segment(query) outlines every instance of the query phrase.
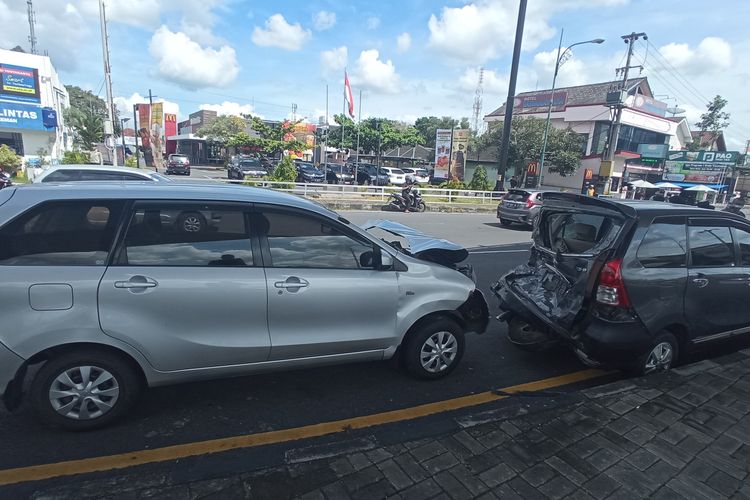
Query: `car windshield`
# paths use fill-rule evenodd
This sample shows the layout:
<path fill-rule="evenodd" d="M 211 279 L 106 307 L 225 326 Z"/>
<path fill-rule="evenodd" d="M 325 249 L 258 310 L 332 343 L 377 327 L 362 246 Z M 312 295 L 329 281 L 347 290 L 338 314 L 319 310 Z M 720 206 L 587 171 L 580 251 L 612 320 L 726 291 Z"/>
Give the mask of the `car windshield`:
<path fill-rule="evenodd" d="M 300 165 L 301 170 L 307 173 L 314 174 L 319 174 L 321 173 L 319 169 L 317 169 L 314 165 L 308 164 L 301 164 L 301 167 Z"/>
<path fill-rule="evenodd" d="M 240 164 L 241 167 L 246 168 L 261 168 L 261 167 L 260 163 L 256 160 L 243 160 Z"/>
<path fill-rule="evenodd" d="M 403 170 L 394 168 L 392 169 L 390 169 L 390 173 L 396 175 L 402 175 L 406 173 Z"/>
<path fill-rule="evenodd" d="M 522 191 L 514 191 L 512 190 L 507 193 L 503 199 L 507 201 L 518 201 L 520 202 L 527 201 L 530 195 L 530 193 Z"/>

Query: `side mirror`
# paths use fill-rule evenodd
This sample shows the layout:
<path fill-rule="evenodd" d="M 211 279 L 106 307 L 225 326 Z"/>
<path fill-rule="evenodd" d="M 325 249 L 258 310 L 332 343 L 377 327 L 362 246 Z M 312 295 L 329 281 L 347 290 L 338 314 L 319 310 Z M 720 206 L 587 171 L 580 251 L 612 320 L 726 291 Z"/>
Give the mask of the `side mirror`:
<path fill-rule="evenodd" d="M 361 268 L 373 268 L 375 263 L 375 255 L 373 251 L 365 251 L 360 255 L 359 260 L 359 264 Z"/>

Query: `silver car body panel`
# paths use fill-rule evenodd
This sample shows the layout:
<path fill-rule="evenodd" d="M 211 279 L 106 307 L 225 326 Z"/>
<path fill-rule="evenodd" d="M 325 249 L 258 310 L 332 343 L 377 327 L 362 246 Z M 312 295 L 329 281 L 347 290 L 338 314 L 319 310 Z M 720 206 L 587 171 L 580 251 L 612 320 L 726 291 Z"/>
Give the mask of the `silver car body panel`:
<path fill-rule="evenodd" d="M 452 269 L 405 255 L 321 205 L 302 198 L 270 190 L 243 186 L 144 182 L 114 183 L 44 183 L 11 188 L 0 192 L 0 226 L 43 201 L 97 199 L 152 200 L 198 200 L 258 204 L 301 209 L 328 218 L 332 224 L 343 224 L 380 248 L 381 253 L 406 265 L 406 271 L 280 269 L 266 268 L 150 268 L 107 266 L 0 266 L 0 301 L 10 312 L 4 315 L 0 343 L 25 360 L 49 348 L 85 342 L 109 346 L 129 354 L 141 367 L 149 385 L 161 385 L 197 379 L 218 378 L 264 371 L 392 357 L 405 334 L 419 319 L 431 313 L 456 311 L 476 289 L 473 281 Z M 141 294 L 114 287 L 113 281 L 126 280 L 138 274 L 155 279 L 160 285 Z M 292 275 L 302 275 L 312 285 L 300 293 L 279 293 L 272 283 Z M 9 363 L 0 363 L 0 391 L 4 390 L 19 362 L 0 348 L 0 362 L 9 357 Z M 271 317 L 267 323 L 264 308 L 267 302 Z M 36 289 L 30 296 L 33 285 L 53 285 Z M 32 300 L 43 307 L 32 308 Z"/>

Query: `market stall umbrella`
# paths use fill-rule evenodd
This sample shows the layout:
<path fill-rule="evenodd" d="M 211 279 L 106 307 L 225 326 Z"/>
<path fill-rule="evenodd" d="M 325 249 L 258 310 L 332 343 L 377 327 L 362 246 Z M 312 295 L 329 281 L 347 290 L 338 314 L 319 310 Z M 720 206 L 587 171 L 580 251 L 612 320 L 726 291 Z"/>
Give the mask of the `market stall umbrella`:
<path fill-rule="evenodd" d="M 705 185 L 699 185 L 701 184 L 694 186 L 686 189 L 686 191 L 699 192 L 717 192 L 717 190 L 711 188 Z"/>
<path fill-rule="evenodd" d="M 640 188 L 649 189 L 657 187 L 653 184 L 647 181 L 643 180 L 637 180 L 630 183 L 634 188 Z"/>
<path fill-rule="evenodd" d="M 662 182 L 655 184 L 655 187 L 662 189 L 681 189 L 683 188 L 679 186 L 669 182 Z"/>

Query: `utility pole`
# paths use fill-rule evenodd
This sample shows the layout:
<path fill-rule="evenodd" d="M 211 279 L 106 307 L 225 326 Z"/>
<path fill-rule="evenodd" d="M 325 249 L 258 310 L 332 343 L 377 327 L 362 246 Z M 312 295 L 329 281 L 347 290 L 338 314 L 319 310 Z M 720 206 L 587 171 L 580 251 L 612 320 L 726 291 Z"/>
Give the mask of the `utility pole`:
<path fill-rule="evenodd" d="M 27 0 L 27 10 L 29 26 L 29 35 L 28 39 L 30 43 L 31 54 L 37 54 L 37 40 L 35 34 L 35 26 L 36 18 L 34 13 L 32 0 Z"/>
<path fill-rule="evenodd" d="M 503 121 L 503 131 L 501 143 L 501 149 L 498 170 L 498 178 L 495 188 L 497 190 L 502 190 L 504 179 L 500 179 L 500 172 L 503 171 L 503 178 L 507 168 L 507 163 L 509 151 L 509 145 L 516 86 L 525 19 L 527 3 L 527 0 L 520 0 L 514 48 L 512 62 L 508 93 L 505 108 L 505 113 Z"/>
<path fill-rule="evenodd" d="M 105 142 L 105 146 L 110 147 L 110 142 L 113 153 L 112 160 L 112 166 L 117 166 L 117 149 L 114 132 L 114 114 L 112 90 L 111 73 L 109 58 L 108 37 L 106 19 L 105 6 L 103 0 L 99 0 L 100 21 L 102 40 L 106 92 L 107 96 L 107 117 L 104 124 Z"/>
<path fill-rule="evenodd" d="M 328 85 L 326 85 L 326 99 L 325 122 L 325 129 L 326 133 L 323 147 L 324 151 L 323 152 L 323 157 L 324 171 L 327 171 L 327 151 L 328 135 L 330 131 L 329 126 L 328 114 L 329 112 L 329 93 Z"/>
<path fill-rule="evenodd" d="M 600 167 L 600 177 L 605 177 L 604 194 L 609 194 L 609 190 L 611 183 L 611 176 L 614 170 L 614 160 L 621 126 L 622 112 L 625 106 L 624 99 L 627 97 L 622 93 L 627 91 L 626 87 L 628 79 L 629 71 L 632 66 L 630 65 L 635 41 L 641 38 L 648 40 L 646 33 L 642 32 L 639 33 L 633 32 L 631 34 L 621 36 L 625 43 L 628 44 L 628 49 L 625 67 L 616 69 L 617 74 L 622 70 L 623 77 L 621 85 L 617 90 L 620 94 L 618 101 L 614 106 L 614 110 L 606 156 Z M 625 168 L 623 174 L 623 182 L 625 179 Z"/>
<path fill-rule="evenodd" d="M 138 125 L 137 116 L 138 104 L 133 104 L 133 118 L 135 134 L 135 142 L 136 160 L 136 164 L 137 168 L 140 168 L 140 153 L 138 145 L 139 129 Z"/>

